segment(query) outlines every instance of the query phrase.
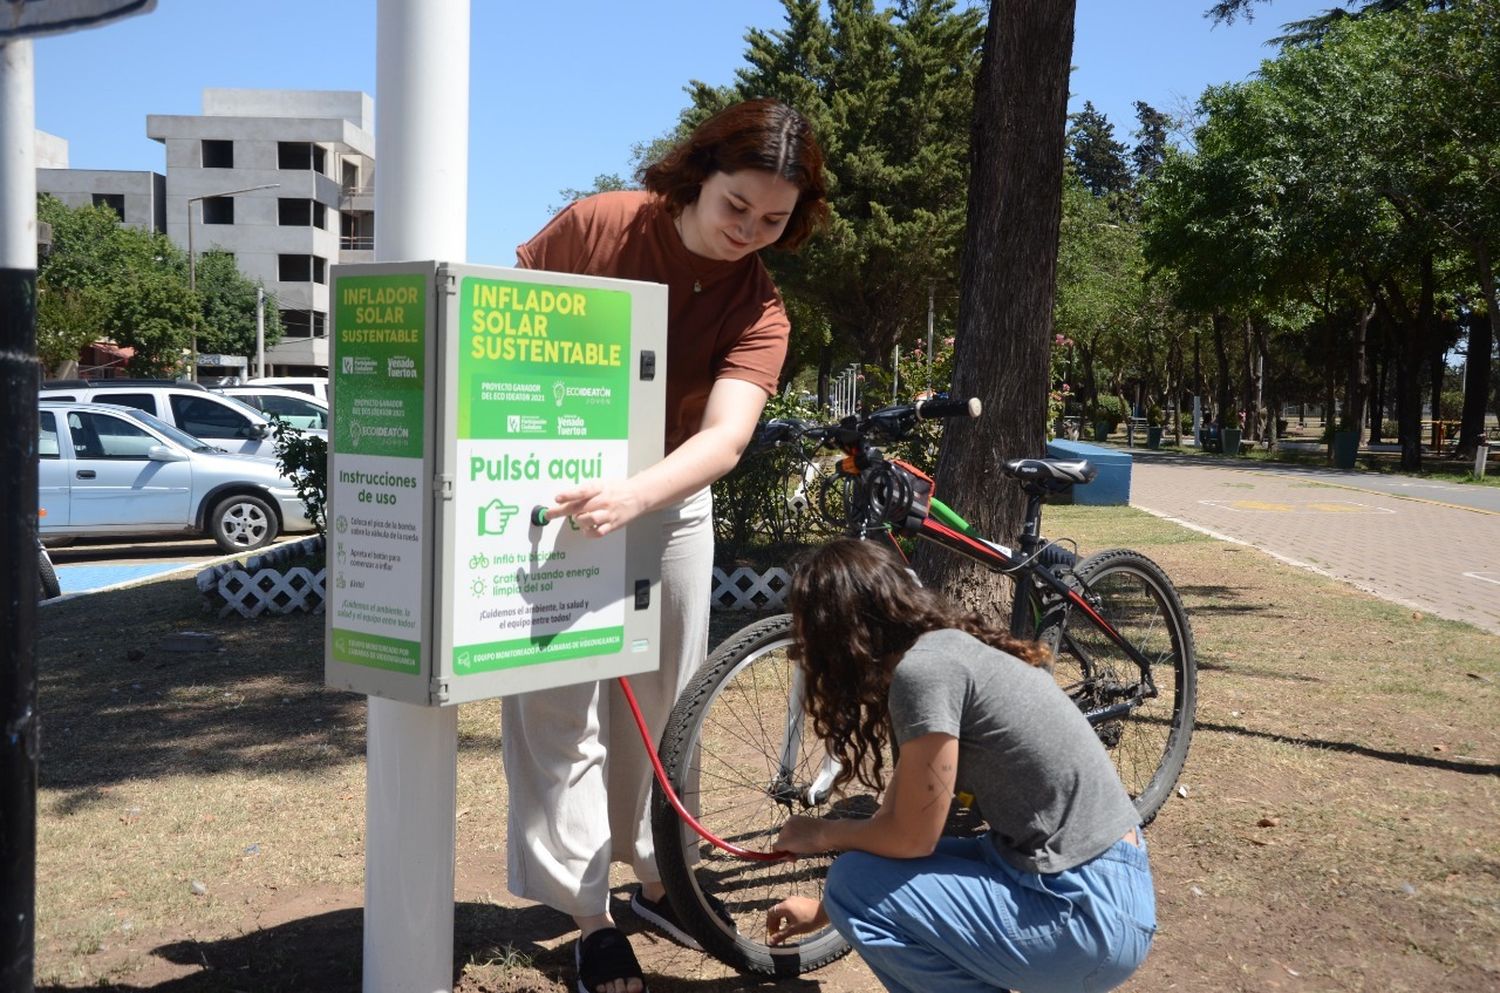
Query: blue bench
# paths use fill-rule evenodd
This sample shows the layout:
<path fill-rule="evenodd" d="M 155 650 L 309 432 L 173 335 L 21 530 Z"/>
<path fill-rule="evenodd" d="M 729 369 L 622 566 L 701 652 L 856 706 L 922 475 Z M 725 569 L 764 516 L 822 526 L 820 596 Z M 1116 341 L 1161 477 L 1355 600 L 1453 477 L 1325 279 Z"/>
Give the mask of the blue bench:
<path fill-rule="evenodd" d="M 1046 449 L 1048 458 L 1070 460 L 1085 459 L 1098 468 L 1098 476 L 1089 484 L 1072 487 L 1072 502 L 1081 505 L 1129 505 L 1132 457 L 1129 452 L 1075 441 L 1055 439 L 1047 442 Z"/>

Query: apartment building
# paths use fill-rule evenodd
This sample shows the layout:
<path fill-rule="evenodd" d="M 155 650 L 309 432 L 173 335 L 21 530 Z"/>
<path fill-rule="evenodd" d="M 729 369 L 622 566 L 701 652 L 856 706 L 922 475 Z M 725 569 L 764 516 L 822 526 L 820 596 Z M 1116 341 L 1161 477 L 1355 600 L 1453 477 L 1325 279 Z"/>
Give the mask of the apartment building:
<path fill-rule="evenodd" d="M 82 170 L 69 168 L 69 145 L 65 138 L 37 130 L 35 143 L 37 168 L 36 183 L 38 192 L 51 195 L 70 207 L 91 206 L 106 206 L 114 210 L 124 224 L 152 231 L 164 231 L 166 223 L 165 192 L 165 177 L 157 172 L 116 170 Z"/>
<path fill-rule="evenodd" d="M 360 92 L 204 89 L 201 115 L 148 115 L 147 135 L 166 146 L 165 230 L 174 243 L 198 253 L 214 248 L 233 254 L 242 273 L 261 282 L 275 295 L 285 333 L 282 341 L 266 350 L 267 371 L 276 374 L 327 374 L 330 313 L 328 267 L 336 262 L 373 261 L 374 118 L 372 97 Z"/>

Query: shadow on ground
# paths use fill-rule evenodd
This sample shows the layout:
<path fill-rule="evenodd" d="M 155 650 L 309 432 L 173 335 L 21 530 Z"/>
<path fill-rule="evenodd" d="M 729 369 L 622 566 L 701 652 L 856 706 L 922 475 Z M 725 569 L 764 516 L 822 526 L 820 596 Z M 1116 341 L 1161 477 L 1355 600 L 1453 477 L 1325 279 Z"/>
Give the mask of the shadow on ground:
<path fill-rule="evenodd" d="M 361 993 L 363 910 L 355 907 L 317 915 L 215 941 L 179 941 L 154 948 L 150 956 L 196 971 L 155 982 L 90 985 L 87 989 L 106 993 Z M 544 906 L 506 907 L 485 903 L 458 903 L 455 908 L 454 986 L 467 991 L 505 990 L 520 993 L 550 991 L 571 986 L 573 972 L 572 941 L 559 941 L 573 930 L 571 919 Z M 678 993 L 775 989 L 779 991 L 817 991 L 819 983 L 798 978 L 732 976 L 696 979 L 652 977 L 653 984 Z M 486 974 L 476 985 L 463 979 L 470 962 Z M 38 985 L 36 993 L 62 993 L 77 988 L 63 985 Z"/>

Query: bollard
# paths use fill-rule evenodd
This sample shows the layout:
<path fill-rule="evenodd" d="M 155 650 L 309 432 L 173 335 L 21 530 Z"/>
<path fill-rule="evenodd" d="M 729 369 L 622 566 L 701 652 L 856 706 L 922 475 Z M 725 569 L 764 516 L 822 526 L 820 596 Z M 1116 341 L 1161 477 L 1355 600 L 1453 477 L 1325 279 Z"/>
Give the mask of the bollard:
<path fill-rule="evenodd" d="M 1489 449 L 1487 437 L 1481 437 L 1477 443 L 1473 474 L 1476 479 L 1484 479 Z"/>

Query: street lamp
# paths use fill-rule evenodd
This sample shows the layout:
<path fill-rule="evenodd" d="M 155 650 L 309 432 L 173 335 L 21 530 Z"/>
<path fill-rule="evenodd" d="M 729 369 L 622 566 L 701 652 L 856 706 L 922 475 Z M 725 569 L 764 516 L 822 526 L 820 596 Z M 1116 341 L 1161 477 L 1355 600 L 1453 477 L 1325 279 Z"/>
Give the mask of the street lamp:
<path fill-rule="evenodd" d="M 240 194 L 276 188 L 280 188 L 279 182 L 254 186 L 247 188 L 195 196 L 187 198 L 188 215 L 187 220 L 187 250 L 189 266 L 189 288 L 194 300 L 193 322 L 191 332 L 191 355 L 190 378 L 194 383 L 198 381 L 198 361 L 197 328 L 201 312 L 196 300 L 196 258 L 193 246 L 193 204 L 206 199 L 232 196 Z"/>

